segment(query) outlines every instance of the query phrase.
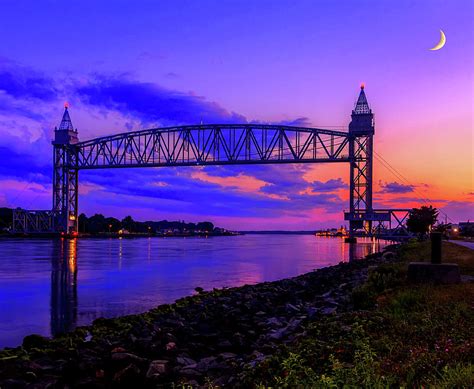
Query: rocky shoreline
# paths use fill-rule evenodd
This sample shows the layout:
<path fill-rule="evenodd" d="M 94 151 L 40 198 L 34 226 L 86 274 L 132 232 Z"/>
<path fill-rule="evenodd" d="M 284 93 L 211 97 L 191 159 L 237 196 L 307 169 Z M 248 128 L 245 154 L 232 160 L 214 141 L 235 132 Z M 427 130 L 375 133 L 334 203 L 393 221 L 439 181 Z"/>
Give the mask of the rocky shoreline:
<path fill-rule="evenodd" d="M 352 291 L 366 281 L 369 267 L 397 260 L 390 245 L 384 252 L 371 255 L 364 259 L 321 269 L 296 277 L 277 281 L 226 289 L 217 289 L 208 292 L 196 287 L 197 295 L 180 299 L 173 304 L 162 305 L 146 313 L 112 319 L 98 319 L 90 326 L 78 328 L 73 332 L 50 340 L 36 335 L 26 336 L 21 347 L 0 351 L 0 388 L 28 387 L 33 388 L 80 387 L 174 387 L 184 384 L 194 387 L 203 386 L 242 386 L 241 374 L 278 352 L 280 346 L 305 337 L 305 325 L 328 315 L 335 315 L 352 310 Z"/>

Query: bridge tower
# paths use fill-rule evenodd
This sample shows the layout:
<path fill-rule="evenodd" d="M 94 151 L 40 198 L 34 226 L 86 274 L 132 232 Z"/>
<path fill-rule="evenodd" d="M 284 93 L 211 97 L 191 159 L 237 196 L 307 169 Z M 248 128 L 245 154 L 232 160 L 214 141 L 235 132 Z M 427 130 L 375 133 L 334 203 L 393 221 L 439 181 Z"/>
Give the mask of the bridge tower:
<path fill-rule="evenodd" d="M 349 220 L 349 241 L 355 241 L 355 237 L 358 231 L 371 235 L 372 231 L 373 210 L 372 203 L 372 186 L 373 147 L 374 125 L 374 116 L 369 106 L 364 90 L 364 84 L 362 84 L 359 96 L 354 109 L 351 115 L 352 120 L 349 125 L 349 148 L 350 170 L 350 208 L 348 213 L 345 213 L 345 220 Z"/>
<path fill-rule="evenodd" d="M 77 129 L 74 129 L 68 110 L 68 106 L 66 102 L 62 119 L 59 127 L 55 127 L 55 136 L 53 142 L 53 165 L 54 169 L 53 174 L 53 211 L 56 215 L 55 220 L 55 229 L 59 232 L 70 233 L 77 232 L 78 228 L 78 180 L 77 157 L 77 152 L 74 146 L 79 141 Z"/>

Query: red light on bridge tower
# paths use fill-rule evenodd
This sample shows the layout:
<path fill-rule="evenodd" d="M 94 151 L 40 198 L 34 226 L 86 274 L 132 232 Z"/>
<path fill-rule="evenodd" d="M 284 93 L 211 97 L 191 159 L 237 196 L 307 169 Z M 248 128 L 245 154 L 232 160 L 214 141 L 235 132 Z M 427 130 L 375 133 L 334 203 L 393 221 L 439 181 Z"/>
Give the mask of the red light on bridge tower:
<path fill-rule="evenodd" d="M 350 173 L 350 211 L 345 214 L 345 220 L 349 221 L 350 228 L 349 235 L 350 241 L 354 240 L 357 230 L 362 230 L 370 234 L 372 230 L 372 216 L 373 211 L 372 202 L 372 194 L 373 186 L 372 182 L 373 174 L 373 137 L 375 132 L 374 123 L 374 116 L 369 106 L 365 92 L 365 84 L 361 82 L 359 96 L 351 115 L 351 121 L 349 125 L 349 132 L 350 136 L 349 143 Z"/>
<path fill-rule="evenodd" d="M 53 164 L 54 168 L 53 179 L 53 200 L 54 228 L 58 231 L 64 231 L 67 235 L 78 230 L 78 169 L 73 167 L 77 164 L 77 154 L 73 146 L 79 142 L 77 130 L 73 126 L 71 118 L 68 110 L 69 104 L 65 101 L 63 115 L 59 127 L 56 127 L 54 132 L 55 136 L 52 143 L 54 150 Z"/>

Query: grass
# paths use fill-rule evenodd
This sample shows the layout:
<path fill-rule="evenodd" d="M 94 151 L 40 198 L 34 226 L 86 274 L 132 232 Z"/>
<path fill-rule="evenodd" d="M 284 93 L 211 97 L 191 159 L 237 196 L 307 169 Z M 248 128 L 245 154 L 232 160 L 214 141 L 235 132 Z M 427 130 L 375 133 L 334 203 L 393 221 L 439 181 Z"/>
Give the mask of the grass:
<path fill-rule="evenodd" d="M 464 246 L 458 245 L 454 243 L 443 241 L 442 250 L 442 261 L 446 263 L 457 263 L 459 266 L 462 274 L 469 275 L 474 275 L 474 251 Z M 400 250 L 401 259 L 406 262 L 418 261 L 416 262 L 430 261 L 431 250 L 430 247 L 430 242 L 409 242 L 403 246 Z"/>
<path fill-rule="evenodd" d="M 330 317 L 310 323 L 303 338 L 290 346 L 283 347 L 274 355 L 246 373 L 244 379 L 250 386 L 277 387 L 356 388 L 418 387 L 463 388 L 474 387 L 474 284 L 444 285 L 411 285 L 406 282 L 406 267 L 409 261 L 430 260 L 430 242 L 410 242 L 399 249 L 400 263 L 382 265 L 370 272 L 367 283 L 353 292 L 353 301 L 358 310 L 334 317 Z M 443 262 L 459 263 L 463 274 L 474 275 L 474 250 L 446 242 L 443 246 Z"/>

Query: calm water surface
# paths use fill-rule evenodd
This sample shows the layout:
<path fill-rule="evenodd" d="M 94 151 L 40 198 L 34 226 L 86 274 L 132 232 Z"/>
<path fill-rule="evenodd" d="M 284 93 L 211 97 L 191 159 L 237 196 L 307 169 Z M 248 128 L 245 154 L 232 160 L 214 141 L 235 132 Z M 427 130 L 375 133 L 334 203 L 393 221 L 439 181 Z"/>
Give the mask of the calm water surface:
<path fill-rule="evenodd" d="M 362 257 L 382 248 L 386 243 L 359 240 L 357 244 L 345 244 L 341 238 L 327 238 L 308 235 L 245 235 L 232 237 L 192 238 L 87 239 L 66 241 L 56 240 L 0 240 L 0 348 L 19 345 L 25 335 L 35 333 L 47 336 L 89 324 L 97 317 L 111 317 L 142 312 L 163 303 L 172 302 L 178 298 L 192 294 L 195 287 L 200 286 L 206 289 L 215 287 L 234 286 L 276 280 L 301 274 L 319 268 Z"/>

